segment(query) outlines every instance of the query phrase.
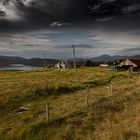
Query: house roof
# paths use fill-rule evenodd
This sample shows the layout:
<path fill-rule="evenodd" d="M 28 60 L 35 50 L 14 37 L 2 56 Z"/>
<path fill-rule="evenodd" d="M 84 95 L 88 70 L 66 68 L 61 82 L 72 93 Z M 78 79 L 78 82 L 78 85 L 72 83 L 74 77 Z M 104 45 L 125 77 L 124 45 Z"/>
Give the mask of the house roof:
<path fill-rule="evenodd" d="M 138 66 L 140 66 L 140 60 L 138 59 L 129 59 L 130 61 Z"/>
<path fill-rule="evenodd" d="M 131 59 L 127 58 L 129 59 L 123 59 L 119 60 L 117 64 L 115 64 L 119 66 L 122 62 L 123 62 L 128 60 L 132 63 L 139 67 L 140 67 L 140 59 L 129 58 Z M 117 61 L 116 60 L 116 62 L 117 62 Z"/>

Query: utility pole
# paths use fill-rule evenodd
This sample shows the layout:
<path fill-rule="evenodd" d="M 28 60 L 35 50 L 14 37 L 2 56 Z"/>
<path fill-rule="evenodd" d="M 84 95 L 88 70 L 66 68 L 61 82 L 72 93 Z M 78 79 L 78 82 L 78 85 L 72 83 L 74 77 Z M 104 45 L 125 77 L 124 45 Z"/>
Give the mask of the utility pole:
<path fill-rule="evenodd" d="M 74 63 L 74 68 L 76 68 L 76 61 L 75 50 L 75 46 L 73 44 L 73 51 Z"/>
<path fill-rule="evenodd" d="M 46 58 L 45 49 L 44 52 L 44 69 L 46 69 Z"/>

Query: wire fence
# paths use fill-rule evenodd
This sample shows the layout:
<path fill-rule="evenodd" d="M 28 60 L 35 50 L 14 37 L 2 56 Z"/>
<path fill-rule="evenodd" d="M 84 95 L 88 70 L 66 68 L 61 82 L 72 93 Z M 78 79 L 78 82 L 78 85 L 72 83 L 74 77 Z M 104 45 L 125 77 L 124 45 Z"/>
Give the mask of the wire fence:
<path fill-rule="evenodd" d="M 62 116 L 69 113 L 70 112 L 75 110 L 75 111 L 82 108 L 87 107 L 91 104 L 95 102 L 95 101 L 100 99 L 104 97 L 109 97 L 117 94 L 118 93 L 124 92 L 124 88 L 123 90 L 122 87 L 122 86 L 126 86 L 124 87 L 129 89 L 133 88 L 131 86 L 135 85 L 139 86 L 140 82 L 140 73 L 128 73 L 128 76 L 125 77 L 122 82 L 120 81 L 116 81 L 114 80 L 109 83 L 102 86 L 101 86 L 94 88 L 94 86 L 91 88 L 87 86 L 87 88 L 83 90 L 79 90 L 78 93 L 73 93 L 73 95 L 76 95 L 71 97 L 71 95 L 65 96 L 67 97 L 63 100 L 65 101 L 61 101 L 61 105 L 56 106 L 53 104 L 49 103 L 49 100 L 46 104 L 46 119 L 48 122 L 49 118 L 50 120 L 55 118 L 58 116 L 62 117 L 61 116 L 60 114 L 62 114 Z M 90 78 L 88 78 L 93 76 L 87 76 L 87 78 L 87 83 Z M 125 93 L 122 93 L 122 97 L 124 95 L 125 97 Z M 79 79 L 78 79 L 79 81 L 81 80 Z M 123 91 L 121 91 L 122 88 Z M 58 111 L 53 111 L 56 110 Z M 54 116 L 53 114 L 54 112 Z M 54 117 L 51 117 L 52 116 Z"/>
<path fill-rule="evenodd" d="M 109 98 L 115 95 L 122 93 L 122 96 L 127 96 L 127 94 L 130 94 L 130 96 L 133 89 L 131 88 L 135 88 L 135 86 L 139 87 L 140 83 L 140 73 L 127 73 L 129 74 L 124 77 L 126 78 L 122 77 L 123 80 L 121 81 L 113 80 L 109 83 L 105 85 L 94 88 L 94 87 L 91 88 L 87 87 L 87 89 L 79 91 L 79 93 L 73 95 L 76 95 L 71 97 L 69 96 L 67 96 L 67 100 L 63 100 L 65 101 L 61 102 L 61 105 L 57 106 L 52 106 L 54 105 L 48 102 L 46 104 L 46 121 L 48 122 L 59 117 L 67 116 L 70 112 L 72 112 L 87 108 L 92 104 L 101 99 L 105 97 L 108 98 Z M 136 140 L 140 140 L 140 125 L 139 127 L 140 122 L 139 122 L 140 120 L 136 120 L 138 121 L 137 124 L 136 129 L 138 132 L 137 137 L 136 135 Z M 110 131 L 112 131 L 113 127 L 114 127 L 112 121 L 110 120 L 108 120 L 110 125 L 109 126 Z M 87 76 L 87 82 L 88 82 L 90 78 L 88 78 L 93 76 Z M 122 113 L 122 117 L 120 113 L 120 115 L 123 121 L 123 115 Z M 130 93 L 125 93 L 125 92 L 129 92 L 129 88 L 130 89 Z M 96 112 L 95 110 L 95 114 L 96 116 Z M 123 86 L 125 89 L 122 88 Z M 79 79 L 78 79 L 79 81 L 81 80 Z M 124 128 L 126 127 L 124 126 L 123 126 Z M 120 90 L 122 89 L 122 91 Z M 122 125 L 121 123 L 120 125 Z M 126 88 L 126 91 L 125 90 Z"/>

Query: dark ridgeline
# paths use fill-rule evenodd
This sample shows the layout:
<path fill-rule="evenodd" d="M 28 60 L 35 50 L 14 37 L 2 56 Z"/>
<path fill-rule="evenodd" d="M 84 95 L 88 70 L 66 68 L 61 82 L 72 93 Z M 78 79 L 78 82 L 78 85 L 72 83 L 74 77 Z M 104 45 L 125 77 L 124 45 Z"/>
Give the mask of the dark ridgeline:
<path fill-rule="evenodd" d="M 8 65 L 13 64 L 21 64 L 26 65 L 39 67 L 43 67 L 44 65 L 44 59 L 39 58 L 35 58 L 27 59 L 20 57 L 5 56 L 0 56 L 0 67 L 10 66 Z M 45 63 L 50 66 L 54 66 L 58 61 L 57 59 L 47 59 L 46 58 Z"/>
<path fill-rule="evenodd" d="M 6 56 L 0 56 L 0 67 L 10 66 L 8 65 L 13 64 L 21 64 L 30 66 L 41 67 L 47 66 L 48 67 L 53 67 L 60 61 L 57 59 L 52 59 L 46 58 L 46 56 L 43 57 L 45 58 L 34 58 L 28 59 L 20 57 Z M 75 49 L 73 50 L 74 52 L 74 58 L 68 60 L 70 64 L 74 67 L 77 66 L 77 67 L 81 66 L 85 66 L 83 65 L 89 60 L 93 62 L 98 65 L 98 64 L 105 62 L 113 62 L 118 59 L 125 59 L 129 58 L 140 59 L 140 55 L 130 56 L 132 57 L 128 56 L 123 56 L 115 55 L 117 56 L 103 55 L 98 57 L 88 58 L 76 58 L 75 53 Z"/>

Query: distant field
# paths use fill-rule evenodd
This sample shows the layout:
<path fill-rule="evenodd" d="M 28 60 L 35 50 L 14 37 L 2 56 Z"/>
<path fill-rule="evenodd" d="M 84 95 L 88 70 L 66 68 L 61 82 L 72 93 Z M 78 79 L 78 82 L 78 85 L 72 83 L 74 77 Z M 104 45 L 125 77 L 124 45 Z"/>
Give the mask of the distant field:
<path fill-rule="evenodd" d="M 50 69 L 45 71 L 41 70 L 27 71 L 0 71 L 0 140 L 140 140 L 140 73 L 132 73 L 128 76 L 128 72 L 114 72 L 104 68 L 94 67 L 96 68 L 85 68 L 60 70 Z M 14 113 L 14 111 L 21 107 L 29 108 L 27 112 L 19 113 Z M 49 121 L 46 120 L 46 103 L 49 103 Z"/>

